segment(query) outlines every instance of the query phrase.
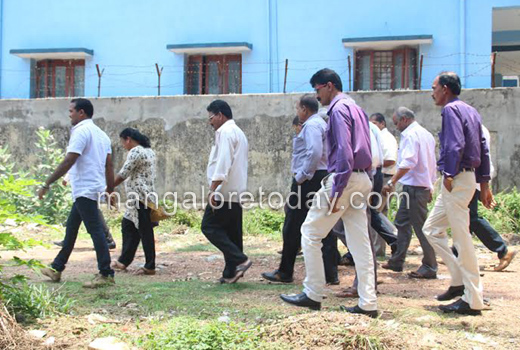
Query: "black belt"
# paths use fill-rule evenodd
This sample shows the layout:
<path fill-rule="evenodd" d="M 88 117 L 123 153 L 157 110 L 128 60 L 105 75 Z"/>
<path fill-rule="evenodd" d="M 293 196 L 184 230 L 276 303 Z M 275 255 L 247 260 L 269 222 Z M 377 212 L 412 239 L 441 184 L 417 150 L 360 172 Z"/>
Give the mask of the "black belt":
<path fill-rule="evenodd" d="M 464 172 L 473 172 L 476 170 L 473 168 L 463 168 L 459 171 Z"/>
<path fill-rule="evenodd" d="M 353 172 L 361 173 L 366 171 L 363 169 L 353 169 Z"/>

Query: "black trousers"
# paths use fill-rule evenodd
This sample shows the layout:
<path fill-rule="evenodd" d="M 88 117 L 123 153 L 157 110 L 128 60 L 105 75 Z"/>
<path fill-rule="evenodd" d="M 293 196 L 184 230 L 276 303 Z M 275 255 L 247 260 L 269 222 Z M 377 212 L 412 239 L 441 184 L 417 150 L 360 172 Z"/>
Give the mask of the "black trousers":
<path fill-rule="evenodd" d="M 497 231 L 493 228 L 489 222 L 478 214 L 478 203 L 480 196 L 480 191 L 476 190 L 474 195 L 469 205 L 470 213 L 470 231 L 477 236 L 488 249 L 496 253 L 499 259 L 503 258 L 506 254 L 508 250 L 505 242 Z M 456 256 L 459 255 L 453 246 L 453 250 Z"/>
<path fill-rule="evenodd" d="M 130 265 L 134 259 L 139 243 L 142 242 L 142 244 L 145 256 L 145 268 L 151 270 L 155 270 L 155 248 L 154 233 L 150 215 L 152 211 L 148 208 L 145 208 L 144 205 L 139 205 L 138 214 L 139 224 L 139 228 L 136 228 L 135 224 L 130 220 L 123 218 L 122 223 L 122 232 L 123 244 L 121 256 L 119 257 L 118 261 L 126 266 Z"/>
<path fill-rule="evenodd" d="M 218 209 L 213 209 L 209 203 L 206 207 L 201 226 L 201 230 L 208 240 L 223 253 L 225 261 L 225 266 L 222 277 L 226 278 L 230 278 L 234 276 L 236 267 L 240 264 L 245 262 L 248 258 L 243 252 L 243 237 L 242 224 L 243 210 L 240 203 L 230 202 L 217 203 Z"/>
<path fill-rule="evenodd" d="M 66 223 L 66 233 L 62 248 L 54 260 L 51 266 L 57 271 L 63 271 L 73 250 L 78 233 L 79 228 L 82 222 L 83 222 L 92 239 L 96 253 L 98 268 L 101 274 L 105 276 L 113 276 L 114 272 L 110 266 L 110 254 L 107 243 L 99 210 L 97 201 L 83 197 L 79 197 L 75 201 L 72 207 Z"/>
<path fill-rule="evenodd" d="M 304 182 L 300 185 L 293 179 L 291 187 L 291 191 L 293 194 L 289 197 L 289 201 L 283 227 L 283 245 L 281 262 L 278 270 L 282 276 L 289 278 L 293 276 L 295 261 L 301 246 L 301 227 L 305 220 L 309 209 L 307 205 L 308 201 L 312 201 L 315 192 L 319 190 L 321 186 L 321 180 L 329 174 L 324 170 L 317 170 L 312 179 Z M 322 251 L 324 259 L 325 269 L 327 281 L 330 282 L 337 280 L 337 265 L 339 261 L 339 253 L 337 253 L 337 242 L 330 238 L 330 233 L 323 241 Z M 296 195 L 300 190 L 301 196 Z"/>

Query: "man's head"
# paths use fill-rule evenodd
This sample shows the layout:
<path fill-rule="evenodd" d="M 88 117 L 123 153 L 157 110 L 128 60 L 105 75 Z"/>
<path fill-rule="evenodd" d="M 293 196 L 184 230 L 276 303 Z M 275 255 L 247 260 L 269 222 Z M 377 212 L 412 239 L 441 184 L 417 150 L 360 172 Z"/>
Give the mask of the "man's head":
<path fill-rule="evenodd" d="M 74 126 L 86 119 L 91 119 L 94 113 L 94 109 L 92 103 L 87 99 L 81 98 L 77 98 L 72 100 L 69 106 L 69 116 L 71 120 L 71 124 Z"/>
<path fill-rule="evenodd" d="M 315 96 L 311 94 L 304 94 L 301 98 L 296 107 L 297 112 L 300 122 L 304 123 L 309 117 L 317 113 L 319 108 L 319 103 Z"/>
<path fill-rule="evenodd" d="M 324 68 L 315 73 L 311 78 L 310 81 L 311 86 L 315 89 L 316 93 L 317 100 L 321 102 L 322 105 L 329 105 L 334 97 L 342 91 L 342 83 L 340 78 L 338 74 L 334 71 L 328 68 Z"/>
<path fill-rule="evenodd" d="M 230 107 L 228 103 L 222 100 L 215 100 L 210 103 L 207 109 L 209 120 L 210 125 L 214 128 L 215 131 L 219 129 L 225 122 L 232 118 L 232 112 Z"/>
<path fill-rule="evenodd" d="M 301 132 L 302 124 L 301 125 L 300 120 L 298 114 L 293 120 L 292 122 L 292 126 L 295 133 L 297 135 Z"/>
<path fill-rule="evenodd" d="M 414 112 L 409 109 L 405 107 L 400 107 L 394 112 L 392 120 L 393 119 L 394 124 L 400 132 L 404 131 L 407 127 L 415 121 L 415 116 Z"/>
<path fill-rule="evenodd" d="M 386 129 L 386 121 L 384 115 L 380 113 L 375 113 L 370 116 L 369 120 L 374 124 L 381 130 L 383 130 L 385 127 Z"/>
<path fill-rule="evenodd" d="M 456 73 L 452 72 L 441 72 L 435 79 L 432 85 L 432 97 L 436 105 L 440 106 L 444 106 L 448 103 L 456 98 L 460 94 L 461 90 L 461 83 L 460 79 Z"/>

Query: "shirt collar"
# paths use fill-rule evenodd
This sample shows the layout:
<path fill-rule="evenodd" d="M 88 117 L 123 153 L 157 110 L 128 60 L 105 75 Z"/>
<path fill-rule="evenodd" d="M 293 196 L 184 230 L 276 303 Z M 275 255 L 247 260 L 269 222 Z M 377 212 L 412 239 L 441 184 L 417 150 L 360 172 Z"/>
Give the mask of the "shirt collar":
<path fill-rule="evenodd" d="M 75 130 L 75 129 L 80 127 L 81 126 L 86 124 L 93 123 L 93 120 L 90 118 L 86 119 L 85 119 L 80 122 L 74 126 L 73 126 L 71 130 Z"/>
<path fill-rule="evenodd" d="M 415 121 L 409 125 L 401 134 L 402 136 L 406 136 L 412 129 L 419 125 L 417 121 Z"/>
<path fill-rule="evenodd" d="M 310 120 L 317 118 L 321 118 L 321 116 L 317 113 L 315 114 L 314 114 L 307 119 L 303 124 L 302 126 L 306 125 Z"/>
<path fill-rule="evenodd" d="M 225 129 L 233 126 L 236 125 L 235 121 L 233 119 L 229 119 L 223 124 L 222 125 L 216 132 L 219 133 L 223 130 Z"/>
<path fill-rule="evenodd" d="M 354 100 L 349 96 L 343 93 L 339 93 L 341 94 L 336 95 L 331 102 L 328 109 L 327 114 L 331 115 L 330 114 L 331 111 L 334 106 L 339 100 L 344 99 L 348 100 L 349 103 L 354 103 Z"/>

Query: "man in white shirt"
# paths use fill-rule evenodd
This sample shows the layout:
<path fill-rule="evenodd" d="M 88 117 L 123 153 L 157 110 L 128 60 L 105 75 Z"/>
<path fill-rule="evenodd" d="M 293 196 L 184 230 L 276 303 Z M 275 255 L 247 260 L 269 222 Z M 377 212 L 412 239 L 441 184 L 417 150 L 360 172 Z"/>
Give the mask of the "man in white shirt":
<path fill-rule="evenodd" d="M 418 270 L 409 274 L 410 277 L 432 279 L 436 278 L 437 264 L 434 250 L 424 235 L 422 228 L 427 217 L 428 210 L 427 205 L 432 199 L 433 186 L 436 178 L 435 140 L 432 134 L 420 125 L 415 119 L 414 113 L 406 107 L 399 107 L 393 115 L 393 121 L 397 128 L 401 132 L 401 136 L 397 166 L 397 171 L 384 187 L 383 192 L 388 193 L 393 192 L 397 181 L 403 185 L 402 193 L 408 196 L 401 196 L 401 200 L 395 221 L 398 232 L 397 248 L 383 268 L 395 271 L 402 271 L 412 234 L 412 226 L 421 245 L 423 252 L 422 264 Z"/>
<path fill-rule="evenodd" d="M 112 193 L 114 186 L 114 177 L 111 154 L 111 143 L 109 137 L 97 126 L 92 121 L 94 110 L 92 103 L 85 98 L 72 99 L 69 109 L 69 116 L 73 126 L 65 159 L 48 178 L 37 194 L 41 200 L 50 189 L 50 185 L 56 181 L 68 172 L 72 189 L 73 205 L 67 221 L 66 234 L 63 246 L 51 265 L 51 268 L 45 268 L 40 271 L 52 280 L 58 282 L 74 247 L 80 225 L 83 222 L 93 241 L 98 263 L 99 272 L 91 282 L 86 283 L 83 287 L 92 288 L 107 285 L 114 284 L 114 272 L 110 266 L 111 259 L 98 206 L 99 196 L 105 192 Z"/>
<path fill-rule="evenodd" d="M 390 133 L 386 126 L 386 121 L 384 115 L 380 113 L 375 113 L 370 116 L 370 122 L 377 126 L 381 131 L 380 138 L 381 136 L 381 144 L 383 151 L 383 165 L 382 169 L 383 177 L 383 183 L 387 183 L 396 172 L 396 164 L 398 153 L 398 146 L 397 141 L 393 134 Z M 386 216 L 388 210 L 386 196 L 383 196 L 383 200 L 379 210 L 381 212 Z"/>
<path fill-rule="evenodd" d="M 248 143 L 245 135 L 232 118 L 232 112 L 228 103 L 222 100 L 214 100 L 207 108 L 210 125 L 215 129 L 215 144 L 212 148 L 210 153 L 207 171 L 209 186 L 209 194 L 208 201 L 202 221 L 201 230 L 211 243 L 224 253 L 225 266 L 220 283 L 234 283 L 242 277 L 252 264 L 251 260 L 243 253 L 242 218 L 241 194 L 246 191 L 248 162 Z"/>

